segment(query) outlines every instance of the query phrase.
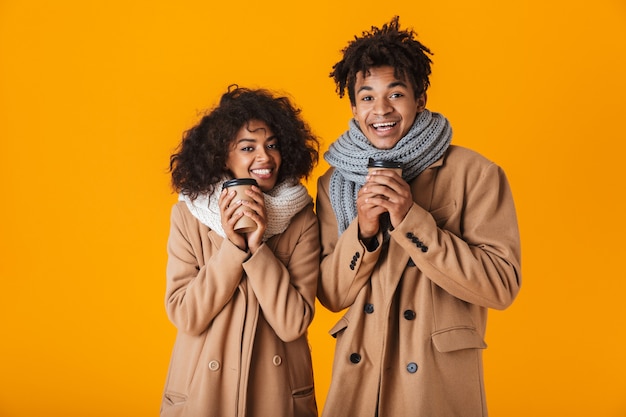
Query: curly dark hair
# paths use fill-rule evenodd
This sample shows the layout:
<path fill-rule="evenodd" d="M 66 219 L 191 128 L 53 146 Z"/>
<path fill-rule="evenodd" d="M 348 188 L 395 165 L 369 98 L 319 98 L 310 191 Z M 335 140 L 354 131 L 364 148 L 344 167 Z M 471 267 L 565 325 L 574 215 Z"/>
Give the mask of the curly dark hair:
<path fill-rule="evenodd" d="M 431 60 L 428 55 L 432 55 L 432 51 L 414 38 L 418 35 L 411 29 L 400 30 L 399 17 L 395 16 L 390 22 L 385 24 L 380 28 L 372 26 L 370 32 L 364 31 L 361 37 L 356 37 L 342 51 L 343 59 L 334 65 L 330 77 L 334 79 L 339 97 L 344 97 L 346 87 L 350 101 L 353 106 L 355 105 L 355 93 L 354 89 L 357 73 L 367 74 L 371 67 L 390 66 L 394 68 L 396 78 L 400 79 L 406 77 L 411 84 L 417 98 L 425 93 L 430 84 L 429 77 L 431 73 Z"/>
<path fill-rule="evenodd" d="M 300 180 L 308 177 L 318 160 L 319 142 L 308 125 L 301 117 L 301 110 L 293 105 L 289 98 L 282 96 L 276 96 L 266 89 L 249 89 L 231 85 L 226 93 L 222 95 L 219 104 L 202 117 L 201 121 L 183 134 L 183 138 L 175 153 L 170 156 L 170 168 L 173 190 L 194 199 L 201 193 L 213 193 L 215 185 L 228 175 L 226 164 L 231 145 L 239 130 L 252 120 L 265 122 L 277 138 L 282 159 L 277 183 L 289 178 Z"/>

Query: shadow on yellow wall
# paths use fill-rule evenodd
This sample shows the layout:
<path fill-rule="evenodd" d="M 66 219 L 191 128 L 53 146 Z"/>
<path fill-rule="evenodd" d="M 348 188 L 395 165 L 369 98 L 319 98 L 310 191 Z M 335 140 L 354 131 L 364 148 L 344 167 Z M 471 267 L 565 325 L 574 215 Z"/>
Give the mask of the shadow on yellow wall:
<path fill-rule="evenodd" d="M 603 0 L 593 3 L 572 1 L 474 2 L 419 2 L 401 0 L 386 10 L 373 1 L 318 2 L 296 6 L 290 2 L 246 2 L 236 4 L 193 1 L 180 3 L 114 2 L 3 2 L 0 6 L 0 131 L 3 222 L 0 228 L 1 277 L 0 416 L 156 416 L 175 331 L 164 314 L 165 254 L 170 205 L 176 200 L 169 188 L 167 160 L 182 135 L 231 83 L 289 92 L 326 146 L 348 126 L 349 103 L 337 97 L 328 74 L 346 42 L 354 35 L 399 13 L 403 25 L 413 26 L 436 55 L 428 108 L 445 114 L 453 123 L 455 144 L 471 147 L 497 162 L 507 171 L 517 203 L 522 236 L 524 284 L 519 298 L 509 310 L 491 313 L 485 357 L 487 394 L 492 416 L 625 416 L 626 358 L 623 354 L 626 324 L 626 273 L 621 263 L 626 247 L 623 197 L 624 129 L 626 102 L 626 7 L 624 2 Z M 320 307 L 310 331 L 319 403 L 323 405 L 329 382 L 334 340 L 326 332 L 338 317 Z M 327 166 L 322 162 L 308 184 L 313 195 L 315 179 Z"/>

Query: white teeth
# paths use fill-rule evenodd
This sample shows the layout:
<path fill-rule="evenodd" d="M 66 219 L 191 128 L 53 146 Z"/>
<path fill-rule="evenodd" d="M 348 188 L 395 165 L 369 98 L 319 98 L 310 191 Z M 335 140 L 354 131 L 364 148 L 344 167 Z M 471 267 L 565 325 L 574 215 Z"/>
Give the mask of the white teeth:
<path fill-rule="evenodd" d="M 266 175 L 271 173 L 271 170 L 269 169 L 260 169 L 256 170 L 252 170 L 252 172 L 258 175 Z"/>
<path fill-rule="evenodd" d="M 395 125 L 395 122 L 388 122 L 386 123 L 376 123 L 371 125 L 375 128 L 386 127 L 391 127 Z"/>

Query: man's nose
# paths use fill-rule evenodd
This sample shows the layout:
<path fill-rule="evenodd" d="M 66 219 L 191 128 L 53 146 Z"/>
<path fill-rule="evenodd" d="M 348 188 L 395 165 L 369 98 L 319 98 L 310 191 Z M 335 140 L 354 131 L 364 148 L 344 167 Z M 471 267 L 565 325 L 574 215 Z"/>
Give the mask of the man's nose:
<path fill-rule="evenodd" d="M 391 108 L 392 108 L 389 103 L 386 99 L 380 99 L 375 101 L 374 108 L 374 113 L 378 115 L 383 115 L 388 113 L 391 112 Z"/>

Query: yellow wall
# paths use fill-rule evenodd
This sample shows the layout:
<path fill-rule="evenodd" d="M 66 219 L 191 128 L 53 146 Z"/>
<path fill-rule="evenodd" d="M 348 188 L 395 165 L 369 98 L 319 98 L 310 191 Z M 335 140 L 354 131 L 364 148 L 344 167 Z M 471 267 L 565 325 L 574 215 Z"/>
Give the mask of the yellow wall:
<path fill-rule="evenodd" d="M 524 289 L 510 310 L 491 313 L 485 356 L 488 400 L 492 416 L 626 416 L 626 301 L 624 194 L 626 92 L 626 4 L 623 0 L 429 1 L 401 0 L 389 3 L 367 0 L 292 2 L 182 0 L 178 2 L 128 1 L 30 1 L 0 0 L 0 168 L 2 219 L 0 229 L 0 416 L 156 416 L 175 331 L 165 315 L 163 302 L 169 210 L 175 199 L 168 186 L 167 159 L 186 128 L 197 120 L 199 112 L 212 105 L 230 83 L 290 92 L 326 146 L 346 128 L 350 105 L 336 96 L 328 73 L 348 40 L 371 25 L 380 25 L 398 13 L 404 26 L 413 26 L 436 55 L 428 108 L 443 113 L 453 122 L 455 144 L 469 146 L 498 162 L 508 173 L 517 203 L 523 243 Z M 320 307 L 311 331 L 319 404 L 323 404 L 329 380 L 333 341 L 326 333 L 337 318 Z M 314 174 L 314 180 L 326 166 L 323 162 Z"/>

